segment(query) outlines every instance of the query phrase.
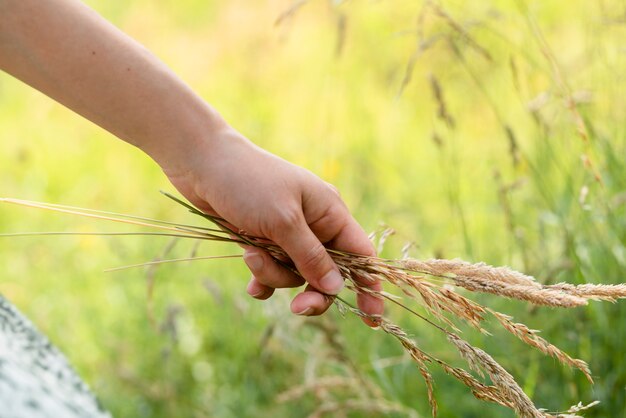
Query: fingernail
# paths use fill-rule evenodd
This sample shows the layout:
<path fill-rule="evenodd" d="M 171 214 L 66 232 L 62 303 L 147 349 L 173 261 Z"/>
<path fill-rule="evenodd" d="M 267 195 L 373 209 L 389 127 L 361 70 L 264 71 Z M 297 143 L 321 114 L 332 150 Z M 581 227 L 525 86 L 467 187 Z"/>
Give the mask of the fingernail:
<path fill-rule="evenodd" d="M 331 270 L 320 280 L 319 285 L 322 291 L 328 294 L 333 295 L 337 295 L 343 289 L 344 285 L 344 281 L 340 274 L 336 270 Z"/>
<path fill-rule="evenodd" d="M 257 253 L 251 252 L 245 252 L 243 256 L 244 260 L 246 264 L 253 272 L 258 271 L 260 271 L 263 267 L 263 257 Z"/>
<path fill-rule="evenodd" d="M 300 312 L 296 313 L 296 315 L 305 316 L 310 316 L 313 312 L 313 308 L 311 307 L 307 307 L 307 308 Z"/>

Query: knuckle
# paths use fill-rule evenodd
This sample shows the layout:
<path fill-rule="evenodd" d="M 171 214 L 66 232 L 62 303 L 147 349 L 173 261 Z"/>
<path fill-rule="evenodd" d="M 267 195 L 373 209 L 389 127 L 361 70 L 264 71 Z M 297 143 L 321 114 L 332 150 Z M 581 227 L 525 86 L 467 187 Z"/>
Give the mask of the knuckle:
<path fill-rule="evenodd" d="M 326 249 L 320 244 L 314 246 L 305 252 L 303 256 L 298 262 L 300 269 L 304 270 L 307 272 L 316 272 L 320 270 L 324 265 L 326 260 L 327 254 Z"/>
<path fill-rule="evenodd" d="M 302 221 L 303 217 L 302 210 L 296 207 L 287 207 L 285 208 L 276 209 L 273 216 L 267 219 L 264 233 L 267 237 L 274 239 L 282 237 L 294 230 Z"/>
<path fill-rule="evenodd" d="M 327 186 L 331 189 L 331 191 L 339 197 L 341 197 L 341 194 L 338 188 L 334 185 L 328 182 L 326 182 Z"/>
<path fill-rule="evenodd" d="M 301 208 L 291 207 L 277 211 L 276 222 L 279 226 L 286 228 L 290 228 L 295 226 L 299 223 L 302 218 L 302 212 Z"/>

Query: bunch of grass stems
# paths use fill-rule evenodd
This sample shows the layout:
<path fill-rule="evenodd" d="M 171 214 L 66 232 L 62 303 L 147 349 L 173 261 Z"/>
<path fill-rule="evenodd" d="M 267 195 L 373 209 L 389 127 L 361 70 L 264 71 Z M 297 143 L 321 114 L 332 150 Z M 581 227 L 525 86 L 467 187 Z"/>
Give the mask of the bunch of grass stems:
<path fill-rule="evenodd" d="M 584 405 L 580 403 L 563 412 L 550 412 L 537 408 L 509 373 L 485 351 L 471 345 L 459 336 L 458 323 L 465 323 L 482 333 L 489 334 L 481 325 L 490 315 L 507 331 L 525 343 L 567 365 L 579 369 L 592 384 L 591 373 L 585 361 L 573 358 L 523 324 L 515 322 L 511 317 L 472 301 L 455 290 L 460 288 L 552 307 L 570 308 L 585 305 L 591 300 L 614 302 L 618 299 L 626 297 L 626 284 L 611 285 L 595 284 L 574 285 L 566 283 L 542 285 L 531 277 L 504 267 L 494 267 L 481 263 L 473 264 L 458 260 L 446 260 L 436 259 L 423 261 L 412 259 L 391 260 L 354 254 L 328 249 L 346 282 L 346 288 L 357 294 L 365 292 L 400 307 L 444 334 L 447 340 L 468 364 L 471 371 L 452 366 L 423 349 L 400 327 L 385 317 L 371 316 L 357 308 L 340 295 L 335 298 L 335 303 L 341 311 L 374 320 L 382 330 L 396 339 L 415 362 L 428 389 L 428 399 L 433 417 L 437 415 L 437 403 L 433 391 L 434 382 L 429 368 L 438 367 L 468 387 L 476 398 L 512 409 L 519 417 L 574 417 L 597 402 Z M 94 218 L 126 223 L 156 230 L 152 232 L 77 233 L 60 232 L 1 234 L 5 236 L 30 235 L 153 235 L 228 242 L 261 248 L 271 254 L 277 263 L 299 275 L 284 251 L 271 241 L 231 229 L 223 219 L 206 214 L 168 193 L 163 194 L 197 215 L 212 223 L 214 227 L 195 226 L 109 212 L 13 199 L 0 199 L 4 202 Z M 381 280 L 426 311 L 424 315 L 409 307 L 401 296 L 385 291 L 374 291 L 362 285 L 364 280 Z M 114 270 L 151 264 L 213 258 L 241 257 L 237 256 L 197 257 L 158 261 L 122 267 Z"/>

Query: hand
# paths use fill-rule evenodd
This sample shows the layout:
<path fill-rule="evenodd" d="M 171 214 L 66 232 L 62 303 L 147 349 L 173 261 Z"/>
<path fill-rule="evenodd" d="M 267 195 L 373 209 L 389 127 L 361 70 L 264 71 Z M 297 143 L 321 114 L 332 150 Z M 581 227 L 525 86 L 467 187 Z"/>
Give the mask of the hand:
<path fill-rule="evenodd" d="M 220 216 L 236 227 L 258 236 L 270 239 L 284 249 L 309 285 L 293 300 L 291 308 L 294 313 L 309 315 L 322 314 L 329 306 L 332 300 L 324 295 L 336 295 L 344 285 L 338 270 L 322 244 L 338 249 L 368 255 L 374 255 L 371 243 L 332 188 L 311 173 L 286 162 L 260 149 L 230 128 L 216 112 L 155 57 L 80 1 L 74 0 L 19 0 L 0 3 L 2 22 L 0 26 L 0 67 L 124 140 L 139 147 L 159 163 L 182 194 L 200 209 Z M 245 258 L 254 275 L 247 291 L 259 300 L 269 297 L 275 288 L 300 286 L 302 279 L 277 265 L 267 254 L 256 249 L 246 249 Z M 358 295 L 360 309 L 371 314 L 382 314 L 382 301 L 367 295 Z M 362 283 L 377 290 L 380 283 Z"/>
<path fill-rule="evenodd" d="M 339 271 L 324 247 L 366 255 L 375 255 L 374 248 L 364 231 L 351 215 L 334 187 L 326 183 L 310 172 L 287 162 L 259 148 L 231 128 L 223 127 L 212 134 L 210 140 L 200 142 L 191 150 L 183 163 L 177 162 L 171 166 L 179 168 L 174 171 L 168 169 L 168 163 L 162 165 L 172 184 L 194 205 L 207 213 L 222 217 L 236 228 L 241 229 L 252 235 L 272 240 L 287 253 L 304 279 L 276 263 L 270 255 L 261 249 L 248 247 L 243 257 L 253 275 L 247 290 L 250 295 L 258 299 L 268 299 L 277 288 L 299 287 L 307 282 L 305 289 L 292 300 L 291 309 L 293 313 L 306 316 L 323 314 L 333 302 L 327 295 L 337 295 L 345 285 Z M 368 294 L 361 294 L 357 296 L 358 308 L 371 315 L 383 314 L 383 301 Z M 365 281 L 361 284 L 379 291 L 382 284 Z M 371 320 L 364 320 L 369 325 L 375 325 Z"/>

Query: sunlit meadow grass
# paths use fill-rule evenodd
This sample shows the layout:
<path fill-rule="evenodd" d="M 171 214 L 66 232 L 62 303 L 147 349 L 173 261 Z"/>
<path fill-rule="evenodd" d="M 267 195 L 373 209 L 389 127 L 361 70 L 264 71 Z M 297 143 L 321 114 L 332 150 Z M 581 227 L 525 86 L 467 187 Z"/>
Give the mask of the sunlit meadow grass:
<path fill-rule="evenodd" d="M 400 232 L 385 245 L 384 257 L 397 258 L 406 240 L 417 242 L 410 255 L 420 258 L 447 257 L 510 265 L 550 284 L 560 281 L 623 282 L 626 265 L 626 101 L 623 7 L 619 2 L 441 2 L 442 11 L 427 7 L 422 17 L 424 38 L 441 38 L 415 60 L 410 81 L 399 96 L 408 63 L 418 47 L 421 3 L 349 2 L 335 6 L 312 0 L 289 20 L 274 24 L 289 2 L 137 2 L 89 2 L 159 55 L 245 134 L 262 146 L 313 171 L 337 185 L 365 229 L 376 230 L 382 220 Z M 287 294 L 264 304 L 243 297 L 247 271 L 235 260 L 160 267 L 154 273 L 153 299 L 147 297 L 147 272 L 101 273 L 105 268 L 151 260 L 168 246 L 168 239 L 40 237 L 0 241 L 0 291 L 20 307 L 60 346 L 116 416 L 179 416 L 308 416 L 322 399 L 356 400 L 363 387 L 312 391 L 292 402 L 279 395 L 324 376 L 365 379 L 383 392 L 369 395 L 427 416 L 426 392 L 417 370 L 394 343 L 333 312 L 316 323 L 289 316 Z M 168 187 L 158 169 L 147 158 L 3 74 L 0 78 L 0 185 L 3 195 L 101 208 L 184 222 L 178 210 L 153 197 L 156 190 Z M 626 390 L 624 306 L 598 305 L 558 314 L 549 308 L 529 309 L 523 304 L 506 302 L 489 306 L 512 314 L 575 357 L 588 359 L 597 383 L 591 388 L 584 378 L 516 344 L 497 345 L 480 336 L 468 337 L 469 342 L 486 348 L 507 367 L 537 404 L 552 409 L 597 398 L 602 402 L 588 416 L 625 416 Z M 444 375 L 435 375 L 441 417 L 507 417 L 505 410 L 480 403 Z M 1 231 L 92 229 L 90 222 L 2 208 Z M 441 338 L 408 318 L 399 322 L 446 360 L 455 355 Z M 339 13 L 345 16 L 346 28 L 340 56 L 337 51 Z M 225 254 L 225 246 L 201 245 L 202 255 Z M 327 339 L 329 322 L 344 345 L 332 346 Z M 177 244 L 171 256 L 187 256 L 194 248 Z M 511 150 L 512 136 L 517 147 L 517 163 Z M 400 408 L 388 416 L 408 416 Z M 452 27 L 449 18 L 460 24 L 463 32 Z M 566 104 L 573 99 L 578 116 Z M 578 132 L 582 119 L 586 139 Z M 489 52 L 489 60 L 473 43 Z M 372 416 L 358 411 L 349 416 Z"/>

